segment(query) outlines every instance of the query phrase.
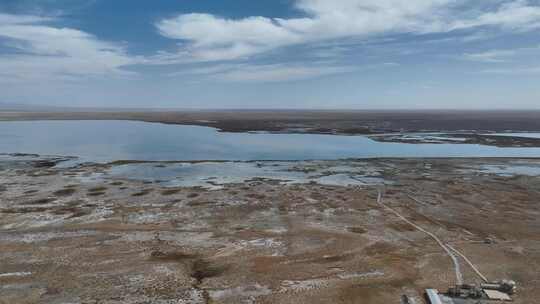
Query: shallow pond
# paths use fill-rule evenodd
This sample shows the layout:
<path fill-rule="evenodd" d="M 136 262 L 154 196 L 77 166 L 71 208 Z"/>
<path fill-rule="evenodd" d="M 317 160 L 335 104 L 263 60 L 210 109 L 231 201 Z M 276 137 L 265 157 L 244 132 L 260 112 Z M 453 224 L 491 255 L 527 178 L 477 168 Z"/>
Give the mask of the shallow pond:
<path fill-rule="evenodd" d="M 273 180 L 285 184 L 302 184 L 314 182 L 319 184 L 339 186 L 368 185 L 391 183 L 382 178 L 381 173 L 368 164 L 357 162 L 350 162 L 347 170 L 335 163 L 329 162 L 295 162 L 263 161 L 261 162 L 213 162 L 191 163 L 175 163 L 171 164 L 155 163 L 131 164 L 114 166 L 104 174 L 99 173 L 93 176 L 97 180 L 102 180 L 109 177 L 157 182 L 164 186 L 175 187 L 201 187 L 209 189 L 220 189 L 224 184 L 241 183 L 255 179 L 264 179 Z"/>

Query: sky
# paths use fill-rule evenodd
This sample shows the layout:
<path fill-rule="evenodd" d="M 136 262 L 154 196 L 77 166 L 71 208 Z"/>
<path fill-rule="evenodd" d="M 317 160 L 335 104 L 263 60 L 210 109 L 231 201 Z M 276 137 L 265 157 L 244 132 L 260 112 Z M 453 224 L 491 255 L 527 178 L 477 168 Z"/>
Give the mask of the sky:
<path fill-rule="evenodd" d="M 87 107 L 191 108 L 405 109 L 540 109 L 540 0 L 206 0 L 0 0 L 0 103 Z"/>

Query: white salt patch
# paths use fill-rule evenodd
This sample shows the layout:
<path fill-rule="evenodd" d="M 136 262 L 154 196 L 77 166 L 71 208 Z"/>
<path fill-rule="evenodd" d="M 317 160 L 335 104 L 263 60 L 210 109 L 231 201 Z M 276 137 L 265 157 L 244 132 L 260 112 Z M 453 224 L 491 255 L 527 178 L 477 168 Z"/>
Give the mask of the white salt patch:
<path fill-rule="evenodd" d="M 68 220 L 67 221 L 77 222 L 90 223 L 105 221 L 110 216 L 114 214 L 114 212 L 112 209 L 115 207 L 111 204 L 106 204 L 102 201 L 94 201 L 86 200 L 86 202 L 90 202 L 98 205 L 90 214 Z"/>
<path fill-rule="evenodd" d="M 227 289 L 210 291 L 209 293 L 211 298 L 214 300 L 218 300 L 233 297 L 256 297 L 271 294 L 272 291 L 269 287 L 258 284 L 253 285 L 236 287 L 237 288 L 231 288 Z"/>
<path fill-rule="evenodd" d="M 28 276 L 32 274 L 31 272 L 14 272 L 12 273 L 0 273 L 0 277 L 19 277 Z"/>
<path fill-rule="evenodd" d="M 277 248 L 283 246 L 283 243 L 272 238 L 260 238 L 262 239 L 257 239 L 249 241 L 241 241 L 240 244 L 244 246 L 264 247 L 269 248 Z"/>
<path fill-rule="evenodd" d="M 322 279 L 311 279 L 313 280 L 294 281 L 290 280 L 286 280 L 281 283 L 281 287 L 279 291 L 280 293 L 284 293 L 290 291 L 297 292 L 324 288 L 328 286 L 328 280 Z"/>
<path fill-rule="evenodd" d="M 191 246 L 207 248 L 209 247 L 213 247 L 219 244 L 216 238 L 213 238 L 213 233 L 209 232 L 175 232 L 161 231 L 159 235 L 159 239 L 179 246 Z M 133 242 L 140 242 L 151 241 L 155 239 L 155 232 L 140 231 L 138 232 L 132 232 L 117 234 L 121 238 L 114 241 Z"/>
<path fill-rule="evenodd" d="M 335 186 L 343 186 L 366 185 L 376 185 L 385 183 L 384 179 L 380 178 L 372 177 L 358 176 L 354 176 L 347 174 L 335 174 L 333 175 L 323 176 L 313 180 L 319 184 Z"/>
<path fill-rule="evenodd" d="M 305 200 L 310 203 L 313 204 L 319 203 L 318 202 L 318 200 L 312 198 L 306 197 Z"/>
<path fill-rule="evenodd" d="M 299 281 L 288 280 L 282 281 L 281 286 L 279 292 L 282 293 L 293 291 L 291 292 L 299 292 L 317 289 L 327 288 L 331 283 L 336 283 L 338 279 L 344 279 L 367 278 L 381 276 L 385 274 L 377 270 L 372 272 L 362 273 L 339 274 L 336 278 L 313 279 L 307 280 L 297 280 Z"/>
<path fill-rule="evenodd" d="M 227 201 L 226 204 L 230 206 L 239 206 L 248 204 L 248 202 L 239 200 L 235 200 L 231 201 Z"/>
<path fill-rule="evenodd" d="M 96 235 L 96 231 L 76 231 L 74 232 L 45 232 L 37 233 L 15 234 L 0 234 L 0 241 L 14 242 L 31 243 L 47 241 L 54 239 L 63 238 L 72 238 L 86 236 Z"/>
<path fill-rule="evenodd" d="M 283 243 L 272 238 L 260 238 L 262 239 L 258 239 L 249 241 L 241 241 L 237 244 L 243 248 L 247 247 L 258 248 L 268 249 L 272 250 L 272 256 L 282 256 L 283 254 L 284 248 Z"/>
<path fill-rule="evenodd" d="M 168 267 L 163 265 L 159 265 L 154 267 L 154 271 L 158 273 L 163 274 L 167 276 L 172 276 L 176 273 Z"/>
<path fill-rule="evenodd" d="M 344 279 L 365 278 L 375 277 L 384 275 L 384 273 L 380 271 L 372 271 L 374 272 L 358 273 L 339 274 L 337 278 Z"/>
<path fill-rule="evenodd" d="M 269 233 L 280 234 L 286 233 L 288 231 L 287 228 L 281 227 L 280 228 L 276 228 L 270 229 L 265 230 L 265 232 Z"/>
<path fill-rule="evenodd" d="M 128 215 L 128 222 L 131 223 L 143 224 L 154 223 L 158 223 L 167 221 L 167 215 L 164 213 L 159 212 L 155 213 L 151 212 L 144 212 L 146 213 L 142 213 L 132 214 Z"/>
<path fill-rule="evenodd" d="M 207 303 L 207 302 L 204 295 L 202 290 L 193 289 L 189 289 L 187 296 L 186 294 L 187 298 L 183 299 L 179 299 L 178 304 L 192 304 Z"/>
<path fill-rule="evenodd" d="M 17 217 L 17 221 L 13 223 L 3 225 L 2 228 L 8 230 L 12 229 L 27 228 L 35 228 L 47 226 L 59 226 L 63 224 L 68 215 L 55 215 L 47 213 L 37 214 L 25 214 Z"/>
<path fill-rule="evenodd" d="M 128 281 L 133 284 L 139 284 L 144 282 L 145 281 L 145 277 L 143 275 L 139 274 L 138 274 L 136 275 L 135 275 L 128 277 Z"/>
<path fill-rule="evenodd" d="M 227 246 L 218 250 L 214 256 L 215 257 L 223 257 L 230 256 L 243 249 L 244 248 L 239 245 L 235 244 L 230 244 L 232 245 L 227 245 Z"/>

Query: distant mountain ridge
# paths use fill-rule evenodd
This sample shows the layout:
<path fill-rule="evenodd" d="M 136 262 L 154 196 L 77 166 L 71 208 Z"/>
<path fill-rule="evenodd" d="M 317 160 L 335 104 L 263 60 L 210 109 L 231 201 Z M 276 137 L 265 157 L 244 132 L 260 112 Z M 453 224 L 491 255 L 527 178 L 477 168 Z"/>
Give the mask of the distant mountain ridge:
<path fill-rule="evenodd" d="M 91 107 L 61 106 L 41 105 L 18 103 L 14 103 L 0 102 L 0 112 L 74 112 L 72 113 L 81 112 L 172 112 L 181 111 L 186 112 L 201 111 L 197 109 L 179 108 L 146 108 L 128 107 L 124 108 L 104 107 Z"/>
<path fill-rule="evenodd" d="M 63 107 L 48 106 L 16 103 L 12 103 L 0 102 L 0 111 L 26 112 L 34 112 L 32 111 L 47 112 L 59 111 L 62 110 L 69 109 L 71 108 Z"/>
<path fill-rule="evenodd" d="M 0 112 L 75 112 L 118 112 L 141 111 L 146 112 L 168 110 L 166 109 L 137 108 L 119 108 L 97 107 L 81 107 L 59 106 L 41 105 L 18 103 L 10 103 L 0 102 Z M 179 109 L 169 109 L 174 111 Z"/>

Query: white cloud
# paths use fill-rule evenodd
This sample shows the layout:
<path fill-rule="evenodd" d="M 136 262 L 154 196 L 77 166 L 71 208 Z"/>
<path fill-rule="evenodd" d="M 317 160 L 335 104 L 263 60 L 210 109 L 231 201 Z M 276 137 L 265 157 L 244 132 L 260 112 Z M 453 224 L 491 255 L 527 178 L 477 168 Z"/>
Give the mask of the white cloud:
<path fill-rule="evenodd" d="M 505 49 L 494 49 L 481 52 L 471 53 L 467 53 L 463 54 L 460 58 L 465 60 L 481 62 L 490 63 L 502 63 L 512 61 L 517 61 L 525 59 L 537 59 L 539 58 L 538 54 L 540 50 L 540 45 L 535 46 L 527 47 Z M 538 60 L 533 60 L 533 62 L 538 62 Z"/>
<path fill-rule="evenodd" d="M 172 19 L 163 20 L 156 25 L 163 36 L 174 39 L 190 40 L 192 43 L 186 48 L 193 60 L 207 61 L 235 59 L 261 52 L 284 45 L 288 45 L 301 42 L 303 38 L 299 35 L 277 24 L 275 20 L 262 17 L 252 17 L 239 20 L 229 20 L 206 14 L 185 14 Z"/>
<path fill-rule="evenodd" d="M 408 1 L 392 0 L 345 0 L 339 1 L 317 0 L 299 0 L 296 7 L 307 13 L 309 17 L 305 18 L 283 20 L 279 18 L 279 23 L 290 30 L 300 32 L 311 40 L 316 39 L 335 38 L 351 36 L 361 36 L 394 31 L 399 32 L 413 32 L 425 29 L 427 24 L 433 23 L 437 15 L 435 12 L 444 8 L 452 0 L 412 0 Z"/>
<path fill-rule="evenodd" d="M 386 62 L 378 64 L 371 64 L 360 66 L 337 65 L 332 62 L 318 61 L 307 64 L 294 63 L 286 64 L 250 64 L 246 63 L 232 64 L 224 64 L 210 65 L 202 67 L 189 69 L 183 71 L 170 74 L 170 76 L 193 76 L 202 77 L 210 80 L 222 82 L 275 82 L 292 81 L 316 78 L 329 75 L 396 67 L 401 66 L 397 63 L 391 62 Z"/>
<path fill-rule="evenodd" d="M 171 59 L 189 61 L 209 61 L 230 60 L 244 58 L 278 48 L 290 45 L 351 37 L 368 37 L 379 34 L 396 33 L 413 33 L 417 34 L 443 32 L 489 26 L 515 30 L 530 30 L 540 26 L 540 7 L 524 0 L 511 0 L 496 1 L 500 4 L 491 11 L 480 11 L 476 5 L 482 2 L 447 0 L 342 0 L 338 1 L 326 0 L 296 0 L 296 7 L 307 16 L 289 19 L 258 17 L 251 17 L 233 20 L 206 14 L 184 14 L 173 18 L 160 21 L 156 25 L 163 36 L 181 41 L 178 54 L 168 54 L 161 58 L 164 62 Z"/>
<path fill-rule="evenodd" d="M 213 75 L 212 77 L 217 80 L 233 82 L 276 82 L 300 80 L 314 78 L 328 75 L 345 73 L 354 71 L 356 68 L 343 66 L 309 66 L 278 64 L 272 65 L 263 65 L 253 66 L 249 65 L 243 66 L 237 66 L 232 69 L 219 73 Z"/>
<path fill-rule="evenodd" d="M 154 56 L 136 57 L 128 54 L 125 45 L 102 40 L 84 31 L 52 25 L 59 19 L 41 16 L 0 14 L 0 45 L 11 51 L 0 54 L 0 82 L 11 82 L 63 80 L 75 80 L 87 77 L 104 77 L 133 75 L 123 67 L 136 64 L 168 64 L 229 61 L 235 64 L 192 69 L 179 74 L 203 75 L 225 81 L 279 81 L 303 79 L 358 70 L 344 65 L 342 61 L 333 59 L 351 55 L 358 49 L 359 42 L 390 39 L 395 38 L 386 34 L 412 34 L 443 33 L 468 29 L 460 37 L 464 39 L 483 39 L 494 30 L 531 30 L 540 28 L 540 7 L 536 1 L 516 0 L 484 0 L 478 1 L 456 0 L 294 0 L 295 8 L 303 13 L 303 17 L 285 19 L 256 16 L 238 19 L 229 19 L 209 14 L 184 14 L 162 20 L 155 24 L 162 36 L 178 41 L 178 50 L 174 52 L 157 51 Z M 254 64 L 250 57 L 285 47 L 301 44 L 307 45 L 309 49 L 302 48 L 305 58 L 293 53 L 296 63 L 285 64 L 281 57 L 277 64 Z M 462 59 L 486 62 L 505 62 L 515 54 L 510 50 L 493 50 L 484 52 L 462 54 Z M 399 52 L 414 52 L 421 48 L 400 49 Z"/>
<path fill-rule="evenodd" d="M 489 74 L 508 75 L 540 75 L 540 66 L 533 66 L 529 67 L 518 67 L 506 68 L 488 69 L 482 70 L 481 73 Z"/>
<path fill-rule="evenodd" d="M 16 15 L 6 14 L 0 13 L 0 25 L 7 25 L 12 24 L 10 25 L 19 24 L 27 24 L 43 22 L 52 20 L 50 19 L 52 18 L 38 16 L 26 15 Z"/>
<path fill-rule="evenodd" d="M 0 55 L 0 79 L 5 81 L 30 80 L 74 79 L 74 77 L 104 75 L 126 75 L 131 74 L 120 67 L 135 63 L 138 59 L 128 56 L 122 45 L 100 40 L 92 35 L 75 29 L 55 27 L 45 24 L 52 19 L 35 16 L 27 16 L 0 14 L 0 42 L 14 51 Z"/>
<path fill-rule="evenodd" d="M 319 77 L 327 75 L 338 74 L 350 72 L 357 70 L 358 68 L 346 66 L 339 66 L 327 65 L 323 63 L 315 63 L 311 65 L 293 64 L 250 64 L 245 63 L 241 64 L 221 64 L 189 69 L 180 72 L 172 73 L 171 76 L 186 76 L 184 75 L 203 77 L 213 81 L 226 82 L 274 82 L 291 81 L 307 79 Z"/>
<path fill-rule="evenodd" d="M 469 53 L 463 54 L 462 58 L 466 60 L 482 62 L 497 63 L 504 62 L 508 61 L 508 59 L 516 54 L 516 50 L 493 50 L 484 52 L 476 53 Z"/>
<path fill-rule="evenodd" d="M 482 26 L 498 26 L 504 28 L 518 30 L 532 30 L 540 27 L 540 6 L 536 5 L 532 5 L 526 0 L 518 0 L 514 1 L 508 1 L 502 4 L 496 11 L 483 13 L 474 18 L 455 21 L 450 28 L 452 30 L 470 28 Z"/>

